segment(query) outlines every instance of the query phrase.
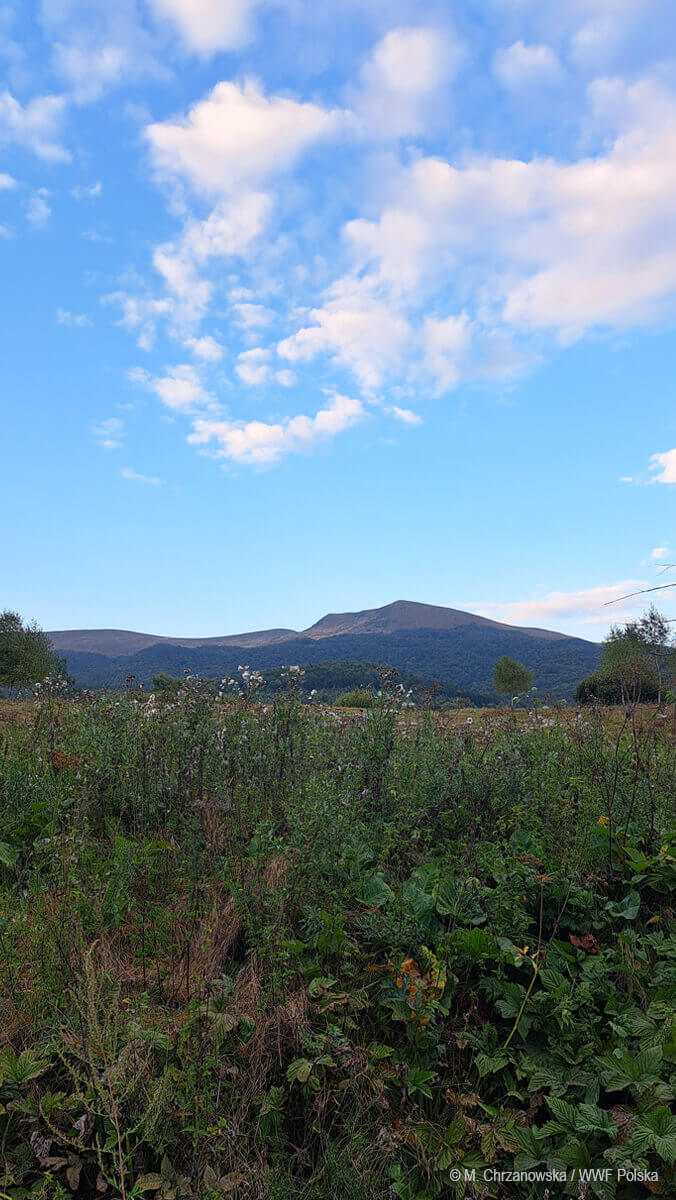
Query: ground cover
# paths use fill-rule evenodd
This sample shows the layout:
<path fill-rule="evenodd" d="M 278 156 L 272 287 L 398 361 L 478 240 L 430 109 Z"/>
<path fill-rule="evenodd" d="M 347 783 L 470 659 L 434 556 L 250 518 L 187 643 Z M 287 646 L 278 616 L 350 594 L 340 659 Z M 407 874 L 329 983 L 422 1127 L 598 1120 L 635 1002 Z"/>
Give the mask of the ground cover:
<path fill-rule="evenodd" d="M 304 701 L 301 681 L 292 675 L 275 705 L 257 705 L 252 687 L 214 699 L 190 678 L 178 694 L 162 700 L 135 692 L 61 700 L 45 688 L 35 703 L 2 704 L 0 735 L 0 1196 L 248 1198 L 424 1199 L 452 1195 L 545 1197 L 546 1182 L 495 1181 L 497 1170 L 564 1171 L 563 1194 L 629 1197 L 672 1194 L 676 1125 L 670 1111 L 676 1071 L 674 893 L 674 719 L 653 709 L 430 712 L 406 709 L 394 683 L 368 712 L 334 710 Z M 600 1175 L 581 1184 L 580 1170 Z"/>

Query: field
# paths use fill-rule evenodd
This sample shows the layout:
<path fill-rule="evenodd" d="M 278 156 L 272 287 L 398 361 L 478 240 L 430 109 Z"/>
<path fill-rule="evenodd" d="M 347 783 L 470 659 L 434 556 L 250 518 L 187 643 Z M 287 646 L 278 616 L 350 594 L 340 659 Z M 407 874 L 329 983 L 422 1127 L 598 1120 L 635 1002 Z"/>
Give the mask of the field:
<path fill-rule="evenodd" d="M 0 1196 L 255 1200 L 498 1197 L 673 1195 L 676 1122 L 669 1112 L 676 1078 L 675 795 L 674 711 L 500 710 L 438 713 L 406 709 L 394 684 L 369 712 L 348 712 L 307 703 L 295 676 L 273 705 L 258 705 L 252 688 L 230 698 L 208 697 L 194 679 L 164 701 L 135 692 L 61 700 L 45 689 L 35 702 L 1 705 L 0 722 Z M 567 1183 L 495 1181 L 498 1170 L 567 1171 Z M 590 1183 L 575 1173 L 599 1171 Z"/>

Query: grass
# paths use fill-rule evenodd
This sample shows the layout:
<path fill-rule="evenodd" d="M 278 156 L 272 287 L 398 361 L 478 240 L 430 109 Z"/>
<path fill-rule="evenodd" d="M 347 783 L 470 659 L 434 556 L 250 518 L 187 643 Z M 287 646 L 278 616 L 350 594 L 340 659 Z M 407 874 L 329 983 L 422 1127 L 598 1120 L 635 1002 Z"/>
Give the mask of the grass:
<path fill-rule="evenodd" d="M 629 714 L 543 710 L 433 713 L 402 710 L 394 687 L 367 713 L 303 704 L 297 679 L 273 705 L 258 705 L 250 693 L 219 702 L 189 678 L 177 696 L 160 701 L 133 693 L 0 705 L 0 1197 L 159 1197 L 371 1200 L 382 1195 L 412 1200 L 451 1195 L 545 1197 L 546 1182 L 493 1183 L 495 1169 L 566 1170 L 568 1194 L 581 1195 L 576 1170 L 610 1171 L 586 1186 L 601 1198 L 671 1193 L 676 1127 L 670 1112 L 675 1072 L 674 721 L 646 708 Z M 476 1184 L 452 1181 L 457 1169 L 476 1172 Z M 630 1177 L 632 1170 L 656 1175 L 645 1184 Z"/>

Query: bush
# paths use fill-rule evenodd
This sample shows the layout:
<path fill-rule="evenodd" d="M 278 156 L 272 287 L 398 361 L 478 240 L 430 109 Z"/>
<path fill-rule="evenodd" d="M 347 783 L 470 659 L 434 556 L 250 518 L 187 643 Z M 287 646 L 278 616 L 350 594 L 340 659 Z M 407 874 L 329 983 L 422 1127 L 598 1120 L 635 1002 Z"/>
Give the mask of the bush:
<path fill-rule="evenodd" d="M 611 705 L 624 703 L 622 683 L 619 679 L 596 673 L 585 677 L 577 686 L 574 696 L 575 703 L 580 705 L 598 703 Z M 657 682 L 655 678 L 644 681 L 641 691 L 641 699 L 645 702 L 656 702 L 658 697 Z"/>
<path fill-rule="evenodd" d="M 368 709 L 373 707 L 377 700 L 372 693 L 364 689 L 355 689 L 342 695 L 336 702 L 337 706 L 343 707 Z"/>

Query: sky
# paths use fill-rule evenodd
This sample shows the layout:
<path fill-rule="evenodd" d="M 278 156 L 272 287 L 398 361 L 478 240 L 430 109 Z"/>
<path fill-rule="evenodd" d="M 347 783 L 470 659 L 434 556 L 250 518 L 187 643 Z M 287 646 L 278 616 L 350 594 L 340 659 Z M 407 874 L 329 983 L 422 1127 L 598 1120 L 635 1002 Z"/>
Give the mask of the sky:
<path fill-rule="evenodd" d="M 651 597 L 607 602 L 676 577 L 676 404 L 673 399 L 676 277 L 676 7 L 668 0 L 373 0 L 0 0 L 0 465 L 4 500 L 0 602 L 49 629 L 115 627 L 197 637 L 272 627 L 304 628 L 329 611 L 354 611 L 405 599 L 469 609 L 513 624 L 537 625 L 600 641 L 610 626 L 644 610 Z M 676 588 L 653 596 L 664 613 L 676 619 Z"/>

